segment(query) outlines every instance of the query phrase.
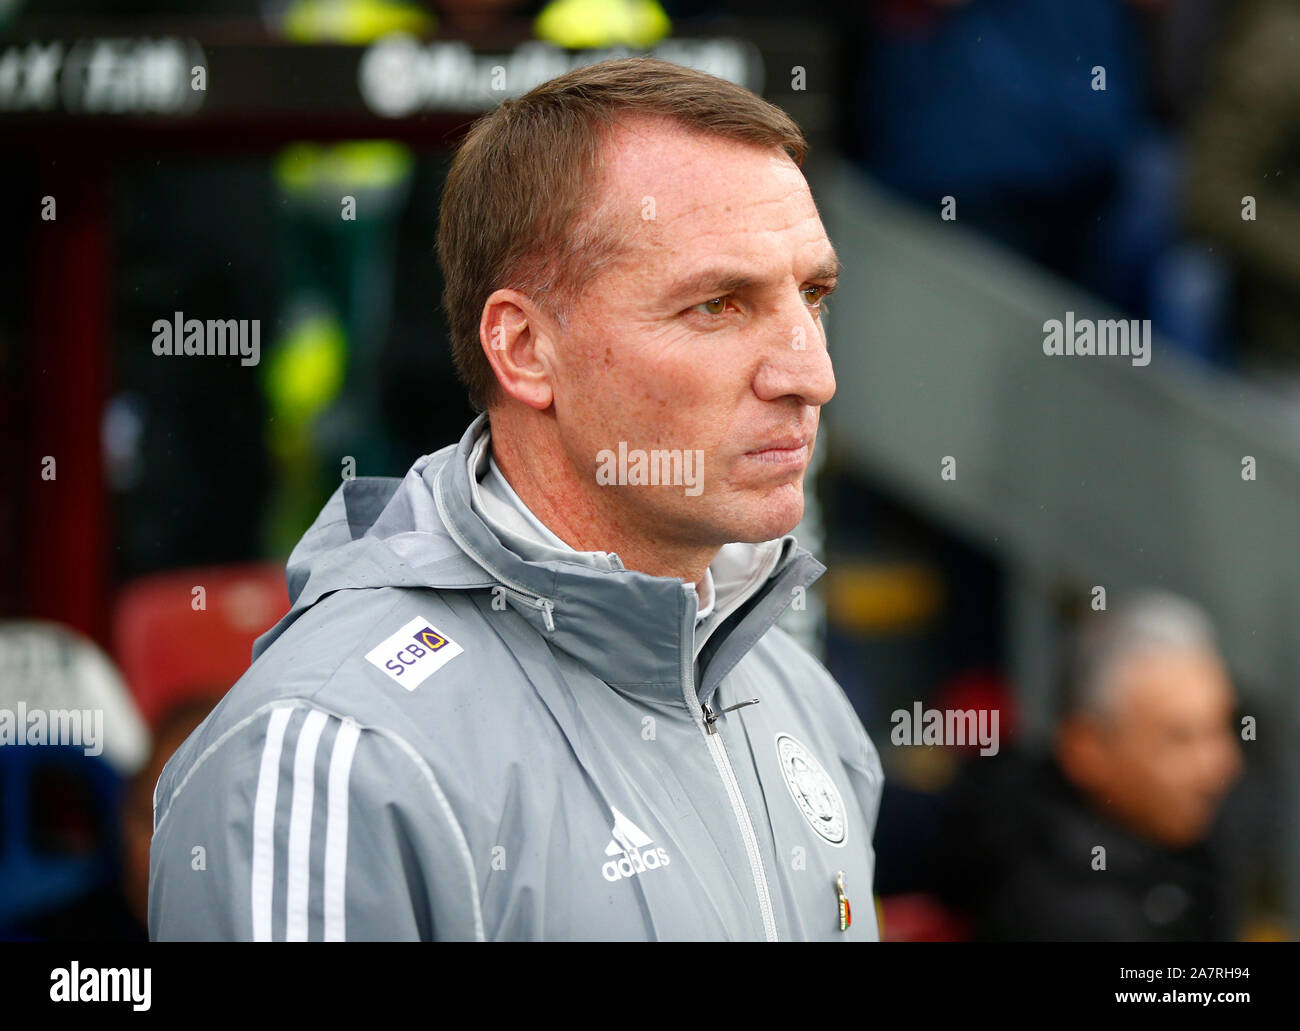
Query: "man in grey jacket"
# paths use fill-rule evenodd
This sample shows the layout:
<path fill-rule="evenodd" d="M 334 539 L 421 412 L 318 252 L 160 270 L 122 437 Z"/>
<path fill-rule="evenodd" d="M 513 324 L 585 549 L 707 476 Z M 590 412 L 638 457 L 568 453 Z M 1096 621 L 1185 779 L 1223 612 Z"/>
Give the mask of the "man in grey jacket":
<path fill-rule="evenodd" d="M 252 667 L 168 763 L 155 788 L 149 930 L 153 939 L 569 939 L 876 940 L 872 838 L 883 780 L 879 758 L 838 684 L 774 622 L 825 569 L 793 539 L 821 407 L 835 391 L 820 313 L 838 266 L 801 171 L 804 139 L 786 114 L 741 87 L 661 61 L 636 57 L 576 69 L 483 116 L 460 147 L 445 187 L 438 238 L 456 366 L 479 413 L 459 442 L 418 460 L 403 479 L 352 479 L 341 486 L 288 560 L 291 611 L 256 644 Z"/>

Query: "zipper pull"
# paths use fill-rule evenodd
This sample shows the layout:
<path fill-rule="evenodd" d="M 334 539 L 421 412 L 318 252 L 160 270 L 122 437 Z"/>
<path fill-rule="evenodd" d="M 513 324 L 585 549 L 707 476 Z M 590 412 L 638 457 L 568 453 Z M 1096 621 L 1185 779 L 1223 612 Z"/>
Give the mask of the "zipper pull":
<path fill-rule="evenodd" d="M 714 735 L 718 732 L 715 726 L 717 718 L 726 713 L 747 705 L 757 704 L 760 699 L 754 698 L 725 708 L 716 712 L 705 702 L 702 706 L 707 732 Z"/>

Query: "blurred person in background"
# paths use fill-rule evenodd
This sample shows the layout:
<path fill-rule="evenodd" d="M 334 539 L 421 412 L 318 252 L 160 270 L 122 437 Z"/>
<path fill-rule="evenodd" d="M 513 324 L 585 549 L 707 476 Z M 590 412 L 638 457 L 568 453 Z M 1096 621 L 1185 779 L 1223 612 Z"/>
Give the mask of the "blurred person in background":
<path fill-rule="evenodd" d="M 123 865 L 120 806 L 128 785 L 144 766 L 150 747 L 150 734 L 117 667 L 93 641 L 58 623 L 22 620 L 0 622 L 0 940 L 118 940 L 144 937 L 127 909 L 121 888 Z"/>
<path fill-rule="evenodd" d="M 150 731 L 119 668 L 96 644 L 65 626 L 45 621 L 0 621 L 0 939 L 63 941 L 147 941 L 147 894 L 154 786 L 167 759 L 210 711 L 225 689 L 206 685 L 175 690 L 175 701 Z M 79 711 L 81 741 L 67 742 L 54 729 L 70 725 L 54 713 Z"/>
<path fill-rule="evenodd" d="M 944 901 L 972 918 L 976 940 L 1234 941 L 1239 921 L 1232 855 L 1216 819 L 1225 795 L 1241 772 L 1242 760 L 1233 725 L 1235 695 L 1207 617 L 1193 604 L 1173 595 L 1153 593 L 1136 596 L 1113 612 L 1089 613 L 1070 646 L 1064 672 L 1064 703 L 1051 757 L 1036 762 L 1009 750 L 996 759 L 972 763 L 954 799 L 954 814 L 944 848 Z"/>
<path fill-rule="evenodd" d="M 20 928 L 21 936 L 44 940 L 147 941 L 147 908 L 150 844 L 152 833 L 154 787 L 166 761 L 194 729 L 203 721 L 222 691 L 210 691 L 195 696 L 195 700 L 181 702 L 162 719 L 155 734 L 151 753 L 145 765 L 122 786 L 120 809 L 112 808 L 98 814 L 107 822 L 121 821 L 113 838 L 113 848 L 121 850 L 114 858 L 113 868 L 121 872 L 92 891 L 75 896 L 70 902 L 40 913 Z"/>

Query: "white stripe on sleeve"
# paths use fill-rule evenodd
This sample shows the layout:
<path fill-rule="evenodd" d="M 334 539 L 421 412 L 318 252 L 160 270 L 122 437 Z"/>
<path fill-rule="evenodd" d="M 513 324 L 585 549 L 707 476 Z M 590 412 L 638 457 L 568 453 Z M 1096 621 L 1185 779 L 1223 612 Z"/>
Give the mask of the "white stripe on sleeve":
<path fill-rule="evenodd" d="M 251 915 L 253 941 L 271 941 L 272 894 L 274 871 L 274 827 L 280 760 L 285 730 L 292 711 L 291 706 L 273 710 L 269 720 L 260 766 L 254 805 L 251 875 Z"/>
<path fill-rule="evenodd" d="M 306 716 L 299 734 L 295 752 L 289 827 L 287 879 L 287 898 L 285 941 L 306 941 L 308 934 L 308 896 L 310 880 L 310 844 L 314 791 L 315 761 L 319 739 L 328 718 L 323 711 L 313 710 Z"/>
<path fill-rule="evenodd" d="M 324 874 L 324 941 L 346 941 L 346 872 L 347 862 L 349 786 L 350 770 L 360 731 L 359 725 L 349 719 L 345 719 L 335 738 L 329 769 Z"/>

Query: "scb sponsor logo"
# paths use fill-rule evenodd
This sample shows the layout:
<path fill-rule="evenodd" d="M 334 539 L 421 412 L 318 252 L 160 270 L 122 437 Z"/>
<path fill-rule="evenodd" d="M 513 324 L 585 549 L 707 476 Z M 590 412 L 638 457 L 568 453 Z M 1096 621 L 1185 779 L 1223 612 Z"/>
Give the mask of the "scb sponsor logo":
<path fill-rule="evenodd" d="M 414 635 L 414 640 L 398 651 L 395 656 L 386 663 L 386 667 L 399 677 L 403 672 L 403 667 L 413 666 L 422 658 L 431 652 L 435 652 L 447 645 L 448 640 L 431 628 L 426 626 Z"/>
<path fill-rule="evenodd" d="M 602 873 L 607 881 L 614 882 L 624 878 L 629 878 L 653 869 L 669 865 L 671 860 L 666 850 L 661 848 L 648 848 L 640 852 L 633 850 L 618 859 L 606 862 L 602 867 Z"/>
<path fill-rule="evenodd" d="M 432 673 L 463 652 L 462 648 L 425 619 L 416 617 L 366 654 L 365 659 L 394 681 L 409 690 L 415 689 Z"/>

